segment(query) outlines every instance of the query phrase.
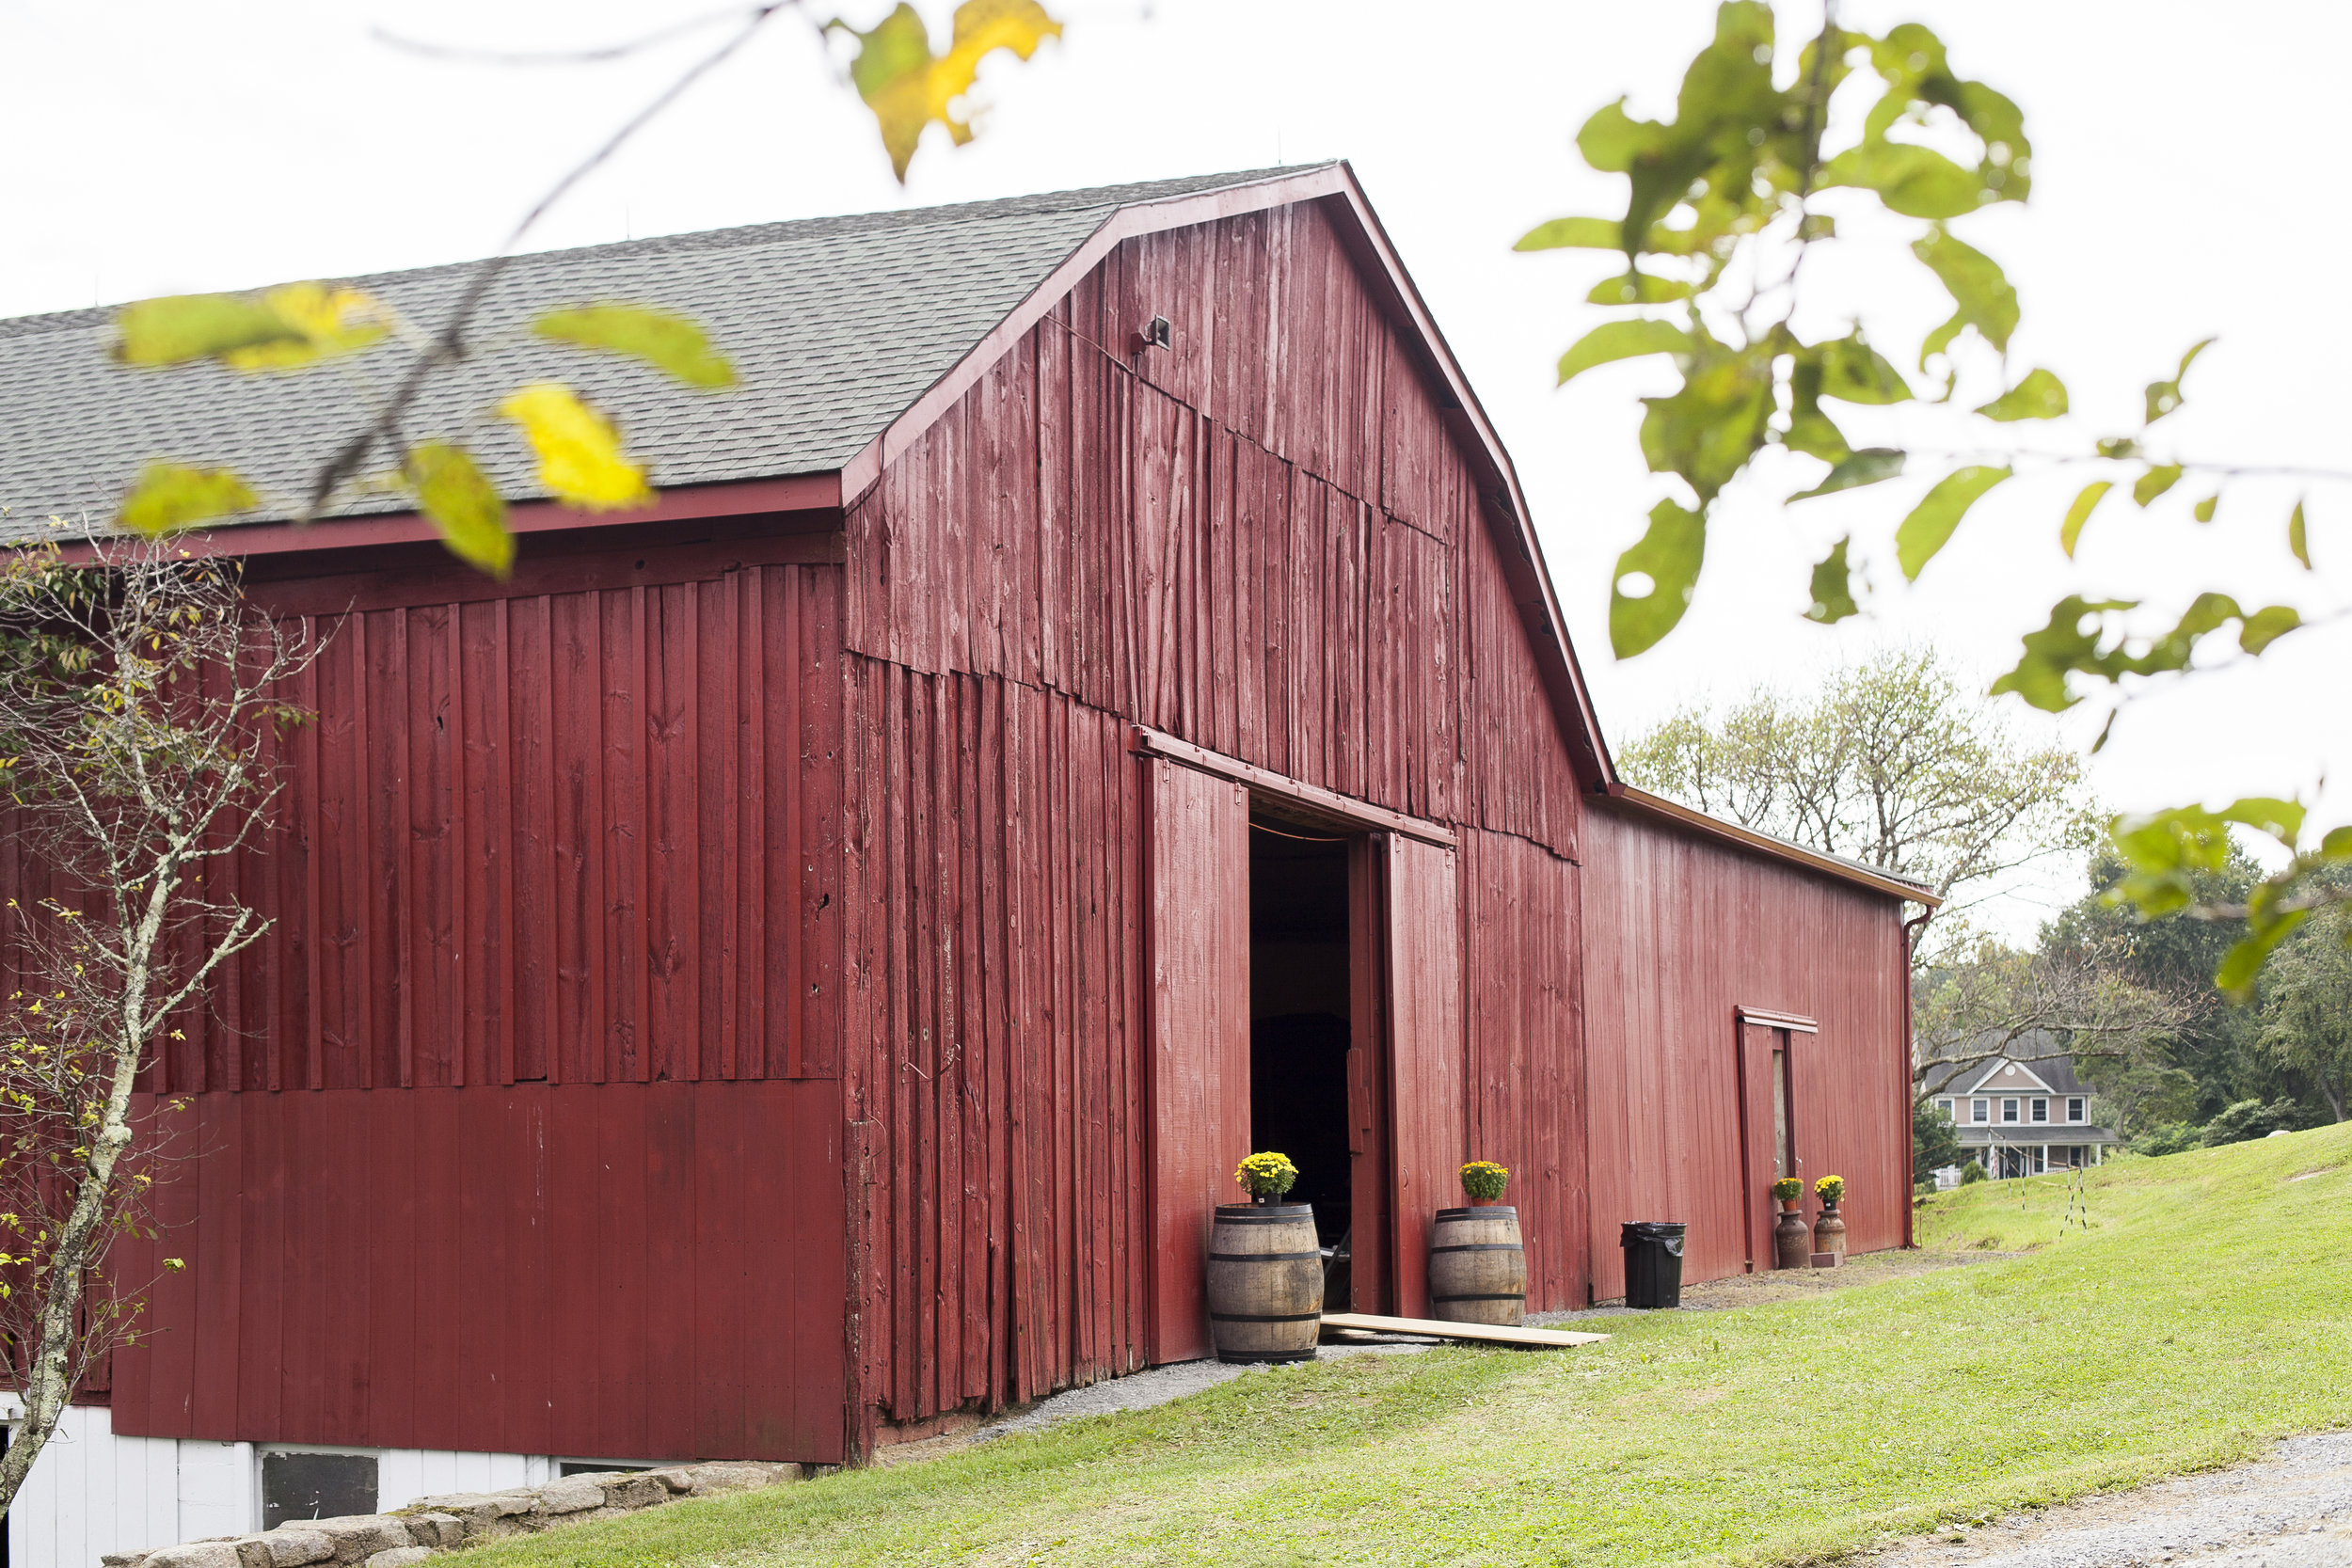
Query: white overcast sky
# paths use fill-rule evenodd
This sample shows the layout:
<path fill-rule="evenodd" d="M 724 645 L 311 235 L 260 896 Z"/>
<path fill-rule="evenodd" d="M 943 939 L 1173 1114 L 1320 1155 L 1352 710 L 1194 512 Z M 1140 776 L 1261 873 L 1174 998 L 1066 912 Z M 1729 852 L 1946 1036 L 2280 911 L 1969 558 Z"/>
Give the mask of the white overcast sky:
<path fill-rule="evenodd" d="M 1983 680 L 2013 659 L 2017 636 L 2069 588 L 2175 605 L 2199 587 L 2332 610 L 2352 577 L 2352 486 L 2312 490 L 2313 577 L 2293 569 L 2280 546 L 2293 484 L 2252 486 L 2209 528 L 2108 500 L 2071 567 L 2056 546 L 2057 520 L 2080 476 L 2018 481 L 1994 495 L 1915 589 L 1883 593 L 1870 617 L 1828 632 L 1801 622 L 1806 565 L 1839 532 L 1881 543 L 1926 478 L 1794 509 L 1732 507 L 1718 522 L 1696 607 L 1681 631 L 1646 657 L 1615 664 L 1605 641 L 1608 570 L 1665 483 L 1645 473 L 1634 439 L 1645 371 L 1619 365 L 1556 391 L 1551 362 L 1599 313 L 1581 302 L 1607 263 L 1588 253 L 1514 256 L 1510 243 L 1537 220 L 1607 209 L 1616 192 L 1575 161 L 1569 139 L 1591 109 L 1621 93 L 1661 114 L 1714 9 L 1695 0 L 1391 6 L 1333 0 L 1049 0 L 1069 35 L 1025 68 L 1001 55 L 982 73 L 983 135 L 960 150 L 934 131 L 902 193 L 835 61 L 787 17 L 580 189 L 532 240 L 534 247 L 1346 156 L 1351 161 L 1515 457 L 1606 727 L 1620 739 L 1690 698 L 1769 678 L 1799 684 L 1883 641 L 1931 641 Z M 536 194 L 714 35 L 619 65 L 520 70 L 419 59 L 373 40 L 375 27 L 442 43 L 511 47 L 602 45 L 706 10 L 703 0 L 0 0 L 0 54 L 12 67 L 0 178 L 9 232 L 0 258 L 0 315 L 467 259 L 492 247 Z M 2352 467 L 2352 337 L 2337 279 L 2352 240 L 2341 177 L 2343 62 L 2352 51 L 2352 8 L 2312 3 L 1848 0 L 1853 25 L 1922 20 L 1946 39 L 1956 70 L 1997 85 L 2024 105 L 2036 151 L 2034 200 L 1963 227 L 2005 263 L 2025 302 L 2012 362 L 2058 370 L 2082 419 L 2027 432 L 2051 449 L 2136 425 L 2141 388 L 2195 339 L 2217 333 L 2171 431 L 2185 451 L 2251 464 Z M 2118 808 L 2298 789 L 2339 821 L 2352 790 L 2319 796 L 2321 779 L 2352 762 L 2346 631 L 2340 625 L 2292 637 L 2265 658 L 2132 704 L 2092 775 Z M 1875 292 L 1868 267 L 1826 263 L 1814 279 L 1913 336 L 1935 320 L 1933 292 Z M 879 0 L 840 0 L 852 21 L 880 15 Z M 2053 733 L 2012 705 L 2021 734 Z"/>

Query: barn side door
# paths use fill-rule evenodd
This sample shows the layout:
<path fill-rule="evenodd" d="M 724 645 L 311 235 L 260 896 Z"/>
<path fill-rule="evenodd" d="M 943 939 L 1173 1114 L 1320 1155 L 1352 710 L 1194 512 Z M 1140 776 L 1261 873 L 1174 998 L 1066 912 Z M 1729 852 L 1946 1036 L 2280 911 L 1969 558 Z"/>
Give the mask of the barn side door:
<path fill-rule="evenodd" d="M 1769 1192 L 1774 1180 L 1785 1176 L 1806 1177 L 1797 1153 L 1796 1085 L 1800 1079 L 1793 1053 L 1809 1045 L 1817 1026 L 1810 1020 L 1788 1015 L 1762 1015 L 1743 1010 L 1736 1014 L 1740 1097 L 1742 1195 L 1746 1215 L 1746 1259 L 1749 1272 L 1767 1272 L 1776 1266 L 1772 1232 L 1777 1208 Z"/>
<path fill-rule="evenodd" d="M 1436 1209 L 1461 1204 L 1458 1171 L 1466 1157 L 1466 1041 L 1462 1012 L 1463 981 L 1457 863 L 1454 850 L 1393 833 L 1385 836 L 1385 971 L 1391 1072 L 1390 1104 L 1394 1129 L 1393 1266 L 1399 1316 L 1428 1317 L 1428 1236 Z"/>
<path fill-rule="evenodd" d="M 1249 929 L 1248 796 L 1242 785 L 1152 757 L 1147 768 L 1149 897 L 1151 1240 L 1148 1344 L 1152 1363 L 1200 1358 L 1211 1353 L 1203 1279 L 1208 1234 L 1216 1204 L 1241 1200 L 1232 1174 L 1247 1152 L 1250 1128 Z"/>

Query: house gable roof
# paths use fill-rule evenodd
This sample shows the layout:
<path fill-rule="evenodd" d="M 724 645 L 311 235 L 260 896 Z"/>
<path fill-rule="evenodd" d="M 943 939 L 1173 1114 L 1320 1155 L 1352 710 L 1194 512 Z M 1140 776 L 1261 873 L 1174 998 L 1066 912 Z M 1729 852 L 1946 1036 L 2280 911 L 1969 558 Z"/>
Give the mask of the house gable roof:
<path fill-rule="evenodd" d="M 2024 1063 L 2000 1059 L 1991 1064 L 1985 1073 L 1968 1089 L 1961 1092 L 1972 1095 L 1994 1093 L 2028 1093 L 2052 1094 L 2059 1092 L 2047 1081 Z"/>

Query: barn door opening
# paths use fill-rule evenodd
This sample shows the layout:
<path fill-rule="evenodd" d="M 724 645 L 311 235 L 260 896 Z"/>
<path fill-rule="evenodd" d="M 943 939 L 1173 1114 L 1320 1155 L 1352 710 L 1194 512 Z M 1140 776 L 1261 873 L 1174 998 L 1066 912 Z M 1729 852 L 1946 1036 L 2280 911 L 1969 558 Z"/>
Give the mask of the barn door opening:
<path fill-rule="evenodd" d="M 1349 837 L 1253 817 L 1250 834 L 1250 1139 L 1253 1148 L 1284 1152 L 1301 1172 L 1289 1200 L 1312 1204 L 1319 1243 L 1327 1253 L 1327 1305 L 1333 1310 L 1348 1310 L 1353 1301 L 1351 1230 L 1354 1204 L 1350 1054 L 1355 1044 L 1350 961 Z"/>

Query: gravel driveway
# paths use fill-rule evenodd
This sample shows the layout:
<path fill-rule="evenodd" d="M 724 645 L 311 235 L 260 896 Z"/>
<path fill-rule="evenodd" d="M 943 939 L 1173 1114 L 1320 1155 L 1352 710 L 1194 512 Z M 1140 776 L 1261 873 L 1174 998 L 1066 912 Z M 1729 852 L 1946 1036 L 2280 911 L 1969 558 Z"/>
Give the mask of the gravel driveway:
<path fill-rule="evenodd" d="M 2257 1463 L 1998 1518 L 1982 1527 L 1944 1531 L 1868 1557 L 1873 1568 L 2114 1568 L 2194 1562 L 2201 1568 L 2352 1568 L 2352 1432 L 2290 1439 Z"/>

